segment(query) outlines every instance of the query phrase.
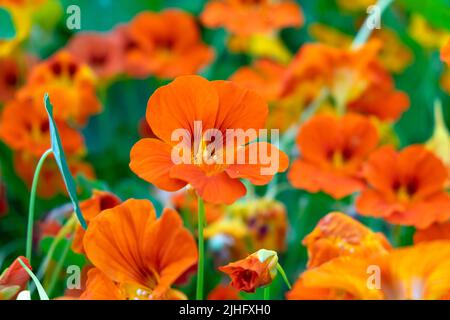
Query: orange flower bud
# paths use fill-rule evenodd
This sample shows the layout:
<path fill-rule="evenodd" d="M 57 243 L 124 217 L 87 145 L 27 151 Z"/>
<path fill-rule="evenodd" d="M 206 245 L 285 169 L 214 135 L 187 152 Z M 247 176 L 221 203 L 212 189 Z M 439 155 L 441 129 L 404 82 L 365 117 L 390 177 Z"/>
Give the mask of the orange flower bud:
<path fill-rule="evenodd" d="M 271 283 L 277 274 L 278 257 L 276 252 L 271 250 L 261 249 L 246 258 L 229 264 L 225 266 L 219 267 L 219 270 L 229 275 L 232 281 L 230 285 L 239 290 L 252 293 L 255 292 L 256 288 L 265 286 Z"/>

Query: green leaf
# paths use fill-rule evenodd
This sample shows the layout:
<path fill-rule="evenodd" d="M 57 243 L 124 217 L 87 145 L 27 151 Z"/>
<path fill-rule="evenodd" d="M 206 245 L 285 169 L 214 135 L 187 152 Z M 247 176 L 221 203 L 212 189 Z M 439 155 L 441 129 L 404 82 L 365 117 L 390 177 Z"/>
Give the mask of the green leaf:
<path fill-rule="evenodd" d="M 0 8 L 0 40 L 9 40 L 13 39 L 16 35 L 16 32 L 12 18 L 10 14 L 5 8 L 1 7 Z"/>
<path fill-rule="evenodd" d="M 19 262 L 29 275 L 35 284 L 39 294 L 40 300 L 49 300 L 48 296 L 45 291 L 41 284 L 37 278 L 34 274 L 23 261 L 19 258 L 18 259 Z"/>
<path fill-rule="evenodd" d="M 434 0 L 430 1 L 418 0 L 400 0 L 399 2 L 407 9 L 421 15 L 429 21 L 432 26 L 439 28 L 444 28 L 450 31 L 450 0 Z"/>
<path fill-rule="evenodd" d="M 49 122 L 51 139 L 51 147 L 56 161 L 64 181 L 67 190 L 72 202 L 74 210 L 81 225 L 86 230 L 86 223 L 80 209 L 76 191 L 76 186 L 73 178 L 68 167 L 66 159 L 58 131 L 55 122 L 53 118 L 53 107 L 50 102 L 50 99 L 47 92 L 44 97 L 44 102 L 47 113 L 49 118 Z"/>

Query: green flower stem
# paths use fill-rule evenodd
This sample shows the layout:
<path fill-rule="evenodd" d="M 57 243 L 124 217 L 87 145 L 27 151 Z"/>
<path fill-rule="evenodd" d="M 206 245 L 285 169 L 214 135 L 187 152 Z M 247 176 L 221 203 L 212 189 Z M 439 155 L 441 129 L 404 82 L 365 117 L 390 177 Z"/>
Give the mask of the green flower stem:
<path fill-rule="evenodd" d="M 361 27 L 354 39 L 353 43 L 352 44 L 352 48 L 355 49 L 365 44 L 369 38 L 373 30 L 373 29 L 368 27 L 367 23 L 371 18 L 372 17 L 368 16 Z M 376 4 L 375 5 L 379 10 L 380 18 L 383 13 L 388 6 L 394 1 L 392 0 L 378 0 Z"/>
<path fill-rule="evenodd" d="M 270 285 L 269 285 L 265 287 L 263 292 L 264 296 L 264 300 L 270 300 Z"/>
<path fill-rule="evenodd" d="M 43 288 L 41 284 L 37 278 L 24 262 L 19 258 L 18 260 L 19 262 L 29 275 L 35 284 L 38 290 L 40 300 L 49 300 L 48 296 Z"/>
<path fill-rule="evenodd" d="M 72 216 L 65 224 L 60 230 L 53 240 L 51 244 L 47 254 L 44 259 L 36 275 L 41 280 L 47 269 L 48 265 L 51 260 L 56 249 L 59 243 L 71 233 L 75 230 L 76 225 L 78 221 L 76 216 L 74 213 Z"/>
<path fill-rule="evenodd" d="M 33 234 L 34 215 L 35 205 L 36 193 L 38 184 L 39 176 L 41 170 L 46 158 L 52 153 L 52 149 L 47 149 L 41 157 L 37 165 L 34 175 L 32 183 L 29 206 L 28 219 L 27 233 L 26 248 L 26 257 L 31 265 L 32 242 Z"/>
<path fill-rule="evenodd" d="M 203 199 L 198 195 L 198 247 L 199 255 L 198 260 L 197 281 L 196 300 L 203 300 L 204 270 L 204 237 L 203 233 L 205 217 L 205 212 Z"/>
<path fill-rule="evenodd" d="M 280 264 L 278 262 L 277 265 L 277 269 L 280 274 L 282 277 L 284 281 L 290 290 L 292 287 L 288 279 L 284 270 Z"/>
<path fill-rule="evenodd" d="M 73 238 L 71 238 L 71 239 L 67 241 L 56 265 L 54 269 L 53 271 L 52 269 L 52 274 L 47 287 L 47 292 L 50 297 L 54 289 L 61 271 L 70 248 L 72 243 Z"/>

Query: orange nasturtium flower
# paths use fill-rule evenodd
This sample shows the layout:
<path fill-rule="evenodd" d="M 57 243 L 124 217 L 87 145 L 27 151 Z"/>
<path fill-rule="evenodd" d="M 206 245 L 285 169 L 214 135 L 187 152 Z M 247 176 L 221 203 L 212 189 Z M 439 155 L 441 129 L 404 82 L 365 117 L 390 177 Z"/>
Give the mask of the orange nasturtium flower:
<path fill-rule="evenodd" d="M 31 71 L 24 88 L 18 92 L 19 96 L 23 96 L 32 98 L 35 105 L 42 105 L 42 98 L 46 92 L 52 97 L 52 102 L 54 106 L 54 115 L 56 119 L 68 120 L 79 126 L 85 125 L 89 117 L 100 112 L 102 107 L 96 95 L 95 87 L 96 83 L 96 77 L 90 68 L 85 64 L 80 63 L 71 54 L 66 51 L 60 51 L 47 60 L 35 66 Z M 45 109 L 41 107 L 42 112 L 45 114 Z"/>
<path fill-rule="evenodd" d="M 254 133 L 263 128 L 268 114 L 267 104 L 256 94 L 227 81 L 210 81 L 198 76 L 181 76 L 168 85 L 159 88 L 149 99 L 146 116 L 151 129 L 159 139 L 142 139 L 134 145 L 130 153 L 130 169 L 143 179 L 166 191 L 177 191 L 189 183 L 205 201 L 216 204 L 223 203 L 229 204 L 246 194 L 246 189 L 240 179 L 248 179 L 252 184 L 261 185 L 267 184 L 277 172 L 281 172 L 287 169 L 288 159 L 286 155 L 274 146 L 265 142 L 248 143 L 258 137 L 240 133 L 249 131 Z M 216 137 L 208 136 L 208 132 L 222 136 L 221 141 L 210 142 Z M 276 163 L 269 164 L 270 159 L 264 159 L 264 150 Z M 182 136 L 173 141 L 173 132 L 179 132 Z M 173 156 L 174 152 L 181 159 L 174 161 Z"/>
<path fill-rule="evenodd" d="M 227 286 L 219 284 L 208 294 L 207 299 L 208 300 L 240 300 L 239 291 L 233 287 L 231 286 Z"/>
<path fill-rule="evenodd" d="M 89 225 L 89 222 L 93 219 L 104 210 L 112 208 L 120 204 L 120 199 L 115 195 L 109 192 L 94 190 L 92 196 L 88 199 L 80 202 L 80 208 L 87 225 Z M 85 234 L 85 230 L 78 224 L 75 230 L 72 243 L 72 250 L 77 253 L 84 253 L 83 243 L 83 239 Z"/>
<path fill-rule="evenodd" d="M 148 200 L 130 199 L 115 207 L 103 211 L 91 220 L 83 241 L 85 251 L 88 258 L 96 268 L 89 271 L 86 290 L 80 298 L 89 299 L 174 299 L 185 298 L 182 292 L 169 288 L 181 275 L 197 262 L 197 251 L 194 238 L 183 226 L 181 218 L 174 210 L 165 209 L 161 217 L 157 220 L 155 210 Z"/>
<path fill-rule="evenodd" d="M 370 256 L 376 254 L 386 254 L 392 248 L 385 236 L 381 233 L 375 233 L 354 219 L 340 212 L 332 212 L 321 219 L 314 230 L 303 240 L 303 244 L 307 247 L 309 259 L 308 262 L 308 268 L 314 268 L 336 257 L 353 255 L 364 256 Z"/>
<path fill-rule="evenodd" d="M 423 229 L 436 222 L 446 222 L 450 217 L 450 195 L 444 190 L 448 177 L 448 171 L 440 159 L 421 145 L 412 145 L 397 153 L 391 146 L 383 147 L 374 152 L 369 158 L 363 169 L 363 174 L 369 185 L 362 192 L 356 202 L 356 210 L 363 215 L 382 218 L 393 224 L 410 225 Z"/>
<path fill-rule="evenodd" d="M 121 45 L 121 38 L 118 34 L 113 32 L 106 34 L 91 32 L 87 32 L 83 33 L 77 33 L 70 41 L 66 49 L 76 58 L 80 61 L 87 64 L 95 73 L 100 79 L 106 80 L 116 76 L 123 71 L 123 53 Z"/>
<path fill-rule="evenodd" d="M 130 44 L 125 46 L 125 61 L 127 70 L 135 76 L 139 76 L 144 77 L 150 75 L 154 75 L 164 78 L 172 78 L 177 76 L 197 73 L 200 69 L 206 65 L 212 60 L 214 55 L 213 50 L 202 42 L 199 29 L 193 17 L 188 13 L 177 10 L 167 10 L 161 13 L 145 12 L 138 15 L 122 31 L 125 41 Z"/>
<path fill-rule="evenodd" d="M 302 156 L 292 164 L 288 177 L 294 187 L 314 192 L 322 191 L 337 199 L 344 197 L 361 190 L 364 186 L 364 182 L 360 174 L 361 167 L 365 159 L 378 144 L 378 135 L 377 130 L 369 119 L 363 116 L 355 114 L 347 114 L 342 117 L 326 114 L 315 116 L 303 125 L 297 138 L 297 143 Z"/>
<path fill-rule="evenodd" d="M 432 225 L 426 229 L 422 229 L 416 230 L 415 234 L 414 235 L 414 243 L 418 243 L 427 241 L 440 240 L 450 240 L 450 219 L 449 221 L 442 223 L 436 223 Z"/>
<path fill-rule="evenodd" d="M 404 93 L 395 90 L 392 78 L 389 74 L 381 65 L 377 58 L 380 48 L 380 42 L 374 40 L 357 49 L 348 49 L 336 48 L 321 44 L 308 44 L 303 46 L 297 54 L 288 69 L 290 73 L 286 79 L 286 85 L 283 96 L 292 96 L 305 95 L 305 87 L 312 82 L 319 83 L 322 89 L 327 89 L 334 103 L 337 108 L 347 107 L 350 111 L 377 116 L 381 120 L 396 120 L 409 105 L 409 99 Z M 320 91 L 316 89 L 317 97 Z"/>
<path fill-rule="evenodd" d="M 291 291 L 287 293 L 287 298 L 292 300 L 301 299 L 369 299 L 378 300 L 382 299 L 419 300 L 425 300 L 448 299 L 450 292 L 450 275 L 448 271 L 450 267 L 450 241 L 434 241 L 421 243 L 412 247 L 394 249 L 388 254 L 369 257 L 358 257 L 350 256 L 338 257 L 315 268 L 309 269 L 301 275 Z"/>
<path fill-rule="evenodd" d="M 25 257 L 21 256 L 16 259 L 0 276 L 0 300 L 11 300 L 15 299 L 20 291 L 25 290 L 25 288 L 29 279 L 29 276 L 18 260 L 20 258 L 28 267 L 28 268 L 32 269 Z"/>
<path fill-rule="evenodd" d="M 14 58 L 10 57 L 6 57 L 4 58 L 0 58 L 0 103 L 4 103 L 13 98 L 15 92 L 18 88 L 20 82 L 21 74 L 18 62 Z"/>
<path fill-rule="evenodd" d="M 268 59 L 261 59 L 254 62 L 253 66 L 244 66 L 240 68 L 231 76 L 230 80 L 241 86 L 257 93 L 264 98 L 270 103 L 276 101 L 280 96 L 283 89 L 283 79 L 286 69 L 286 67 L 279 63 Z"/>
<path fill-rule="evenodd" d="M 442 48 L 441 53 L 441 60 L 445 62 L 450 66 L 450 40 L 449 40 L 446 45 Z"/>
<path fill-rule="evenodd" d="M 404 71 L 412 61 L 413 57 L 411 50 L 406 46 L 392 29 L 384 28 L 382 29 L 373 30 L 372 34 L 370 39 L 377 39 L 383 43 L 383 46 L 380 51 L 379 59 L 380 61 L 386 69 L 394 73 L 400 73 Z M 350 47 L 352 43 L 353 38 L 352 36 L 325 24 L 317 23 L 312 23 L 308 28 L 308 33 L 319 42 L 340 48 Z"/>
<path fill-rule="evenodd" d="M 267 33 L 288 27 L 300 27 L 303 23 L 303 15 L 301 9 L 294 1 L 284 0 L 280 1 L 262 0 L 211 0 L 206 5 L 201 15 L 201 20 L 205 26 L 213 28 L 223 27 L 234 34 L 243 35 L 249 35 L 259 33 Z"/>
<path fill-rule="evenodd" d="M 231 279 L 231 286 L 239 290 L 252 293 L 258 288 L 265 286 L 271 283 L 277 274 L 278 257 L 276 251 L 261 249 L 256 252 L 241 260 L 227 264 L 229 265 L 219 267 L 219 270 L 227 274 Z"/>
<path fill-rule="evenodd" d="M 437 240 L 450 240 L 450 220 L 442 223 L 435 223 L 425 229 L 417 229 L 414 235 L 414 243 Z"/>
<path fill-rule="evenodd" d="M 9 146 L 14 150 L 27 152 L 39 158 L 46 150 L 50 148 L 50 129 L 48 116 L 37 109 L 39 108 L 34 105 L 32 99 L 15 98 L 5 105 L 0 121 L 0 138 Z M 65 152 L 70 155 L 83 153 L 85 149 L 83 136 L 76 130 L 68 126 L 67 122 L 56 120 Z"/>

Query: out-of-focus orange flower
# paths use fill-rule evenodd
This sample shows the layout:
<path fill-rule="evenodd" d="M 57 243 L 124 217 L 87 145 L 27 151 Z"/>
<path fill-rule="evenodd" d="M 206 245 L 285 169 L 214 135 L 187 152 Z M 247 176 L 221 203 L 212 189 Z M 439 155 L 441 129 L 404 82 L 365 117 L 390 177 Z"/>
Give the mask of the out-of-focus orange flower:
<path fill-rule="evenodd" d="M 48 219 L 50 220 L 40 221 L 37 225 L 37 229 L 35 233 L 33 234 L 34 240 L 33 242 L 37 242 L 46 237 L 54 237 L 58 234 L 62 227 L 61 223 L 55 219 Z"/>
<path fill-rule="evenodd" d="M 208 294 L 207 299 L 208 300 L 240 300 L 239 291 L 231 286 L 227 286 L 219 284 Z"/>
<path fill-rule="evenodd" d="M 289 67 L 283 96 L 306 96 L 313 101 L 323 89 L 327 89 L 335 107 L 339 110 L 346 108 L 360 113 L 374 115 L 383 120 L 396 120 L 409 105 L 409 98 L 403 93 L 395 90 L 393 81 L 390 75 L 380 64 L 377 58 L 380 48 L 380 42 L 374 40 L 355 50 L 336 48 L 321 44 L 307 44 L 302 47 Z M 321 85 L 312 87 L 312 91 L 305 91 L 305 85 L 309 85 L 312 81 Z M 308 100 L 303 99 L 306 105 Z"/>
<path fill-rule="evenodd" d="M 150 201 L 130 199 L 111 209 L 104 210 L 91 221 L 84 237 L 84 248 L 87 256 L 98 271 L 89 271 L 86 291 L 82 297 L 93 299 L 101 292 L 105 292 L 110 298 L 135 299 L 161 299 L 174 298 L 177 292 L 170 287 L 179 277 L 197 261 L 197 252 L 194 237 L 183 227 L 181 218 L 174 210 L 166 209 L 158 220 L 155 211 Z"/>
<path fill-rule="evenodd" d="M 50 136 L 50 129 L 48 117 L 34 106 L 31 99 L 16 98 L 7 103 L 2 113 L 0 121 L 0 138 L 9 146 L 14 150 L 27 152 L 39 158 L 46 150 L 50 148 L 51 141 Z M 70 155 L 79 154 L 83 154 L 85 149 L 83 136 L 76 130 L 68 126 L 65 121 L 56 120 L 59 132 L 65 152 Z"/>
<path fill-rule="evenodd" d="M 340 212 L 333 212 L 322 218 L 313 231 L 303 240 L 303 244 L 307 247 L 309 259 L 308 264 L 308 268 L 314 268 L 332 259 L 340 256 L 355 255 L 366 257 L 371 255 L 386 254 L 392 248 L 385 236 L 381 233 L 375 233 L 354 219 Z"/>
<path fill-rule="evenodd" d="M 20 291 L 25 290 L 26 285 L 29 280 L 29 275 L 17 259 L 21 259 L 23 263 L 25 263 L 29 269 L 32 269 L 28 261 L 24 256 L 19 256 L 0 276 L 0 300 L 14 300 L 17 296 Z"/>
<path fill-rule="evenodd" d="M 279 129 L 282 133 L 293 124 L 297 122 L 304 106 L 315 96 L 320 89 L 321 84 L 318 85 L 314 82 L 309 82 L 302 85 L 303 90 L 295 95 L 284 97 L 282 95 L 284 91 L 284 82 L 289 69 L 285 66 L 269 59 L 259 59 L 250 67 L 246 66 L 242 67 L 235 72 L 230 79 L 239 85 L 250 90 L 254 91 L 264 98 L 269 104 L 270 111 L 266 127 Z"/>
<path fill-rule="evenodd" d="M 231 76 L 230 80 L 241 86 L 257 93 L 264 98 L 269 103 L 276 101 L 280 96 L 283 89 L 283 80 L 286 69 L 286 67 L 274 61 L 266 59 L 262 59 L 256 61 L 251 67 L 245 66 L 240 68 Z"/>
<path fill-rule="evenodd" d="M 104 210 L 112 208 L 120 204 L 120 199 L 115 195 L 109 192 L 94 190 L 91 197 L 89 199 L 85 200 L 80 203 L 80 209 L 88 226 L 92 219 L 93 219 Z M 83 242 L 85 231 L 78 223 L 73 237 L 72 246 L 72 250 L 77 253 L 84 253 Z"/>
<path fill-rule="evenodd" d="M 347 114 L 342 117 L 325 114 L 315 116 L 303 125 L 297 137 L 297 144 L 301 153 L 301 157 L 293 163 L 288 176 L 289 180 L 294 187 L 314 192 L 322 191 L 337 199 L 344 197 L 360 190 L 365 186 L 360 173 L 361 167 L 370 152 L 374 150 L 378 142 L 378 135 L 377 130 L 368 118 L 355 114 Z"/>
<path fill-rule="evenodd" d="M 125 42 L 125 58 L 126 68 L 131 75 L 139 77 L 145 77 L 149 75 L 154 75 L 164 78 L 173 78 L 177 76 L 197 73 L 201 68 L 209 63 L 213 58 L 214 54 L 212 49 L 202 43 L 199 30 L 194 19 L 190 14 L 176 10 L 167 10 L 160 13 L 147 12 L 142 13 L 135 17 L 126 28 L 122 28 L 121 33 L 126 37 Z"/>
<path fill-rule="evenodd" d="M 449 66 L 445 68 L 441 76 L 440 81 L 440 85 L 443 90 L 449 95 L 450 95 L 450 63 Z"/>
<path fill-rule="evenodd" d="M 13 98 L 14 94 L 18 88 L 20 82 L 21 74 L 19 66 L 17 62 L 14 58 L 10 57 L 0 58 L 0 103 L 5 102 Z"/>
<path fill-rule="evenodd" d="M 43 4 L 49 0 L 0 0 L 0 5 L 8 7 L 8 6 L 27 7 L 37 7 Z"/>
<path fill-rule="evenodd" d="M 31 71 L 25 87 L 18 92 L 19 96 L 33 99 L 33 104 L 41 106 L 43 97 L 46 92 L 51 96 L 54 109 L 54 115 L 56 119 L 67 120 L 72 122 L 77 125 L 82 126 L 86 124 L 89 117 L 100 112 L 102 107 L 96 96 L 95 88 L 96 82 L 96 77 L 90 68 L 85 64 L 80 63 L 68 51 L 60 51 L 50 58 L 34 67 Z M 42 112 L 45 114 L 45 109 L 41 107 Z"/>
<path fill-rule="evenodd" d="M 435 241 L 423 243 L 410 247 L 391 250 L 390 254 L 367 258 L 348 256 L 337 258 L 325 263 L 318 267 L 308 270 L 301 275 L 291 291 L 287 295 L 287 299 L 374 299 L 427 300 L 446 299 L 450 293 L 450 276 L 448 272 L 450 265 L 450 241 Z"/>
<path fill-rule="evenodd" d="M 215 204 L 225 203 L 229 204 L 246 194 L 246 188 L 239 179 L 244 178 L 257 185 L 267 184 L 276 173 L 286 170 L 288 163 L 288 157 L 276 147 L 265 142 L 250 143 L 249 135 L 242 139 L 230 138 L 229 131 L 235 129 L 236 133 L 262 129 L 268 114 L 267 105 L 262 98 L 250 91 L 239 87 L 231 82 L 223 81 L 210 82 L 199 76 L 181 76 L 168 85 L 159 88 L 149 99 L 146 116 L 151 129 L 159 139 L 142 139 L 133 146 L 130 155 L 130 167 L 138 176 L 164 190 L 169 191 L 179 190 L 189 183 L 205 201 Z M 214 154 L 209 154 L 212 146 L 206 142 L 212 139 L 205 136 L 209 128 L 221 133 L 223 139 L 214 144 Z M 272 168 L 262 162 L 261 150 L 266 150 L 269 156 L 276 160 L 276 168 Z M 173 147 L 175 152 L 183 152 L 182 163 L 174 163 L 172 156 Z M 183 130 L 183 141 L 173 141 L 172 133 Z M 249 160 L 249 154 L 256 155 L 252 164 Z M 201 139 L 201 143 L 195 145 L 195 140 Z M 244 159 L 243 163 L 238 163 L 237 159 Z M 264 167 L 269 171 L 261 174 Z"/>
<path fill-rule="evenodd" d="M 410 64 L 413 58 L 411 50 L 404 44 L 401 41 L 395 32 L 390 29 L 385 28 L 381 29 L 373 30 L 370 39 L 378 39 L 382 44 L 379 56 L 379 59 L 382 65 L 388 70 L 395 73 L 400 73 Z M 353 38 L 349 35 L 327 25 L 318 23 L 312 23 L 308 29 L 309 33 L 319 42 L 340 48 L 348 48 L 351 46 Z"/>
<path fill-rule="evenodd" d="M 420 145 L 412 145 L 397 153 L 391 146 L 383 147 L 372 153 L 364 167 L 363 174 L 369 185 L 362 192 L 356 202 L 356 208 L 359 214 L 382 218 L 394 224 L 412 225 L 418 228 L 426 228 L 436 222 L 446 222 L 450 217 L 450 195 L 444 190 L 448 177 L 448 170 L 434 154 Z"/>
<path fill-rule="evenodd" d="M 123 53 L 122 49 L 121 38 L 117 33 L 113 32 L 106 34 L 91 32 L 84 33 L 77 33 L 70 41 L 67 47 L 67 50 L 80 61 L 88 65 L 96 74 L 100 79 L 107 80 L 118 75 L 119 73 L 123 72 Z"/>
<path fill-rule="evenodd" d="M 436 223 L 432 225 L 426 229 L 422 229 L 416 230 L 415 234 L 414 235 L 414 243 L 418 243 L 422 242 L 438 240 L 450 240 L 450 221 L 446 221 L 448 222 L 440 223 Z"/>
<path fill-rule="evenodd" d="M 8 203 L 6 191 L 6 187 L 3 181 L 0 176 L 0 218 L 4 216 L 8 211 Z"/>
<path fill-rule="evenodd" d="M 189 215 L 188 217 L 192 219 L 193 226 L 197 224 L 198 200 L 197 196 L 193 190 L 187 190 L 182 192 L 174 193 L 172 197 L 171 196 L 171 201 L 175 208 L 178 212 L 182 213 L 187 211 Z M 205 217 L 207 224 L 212 223 L 222 217 L 226 206 L 219 204 L 204 203 Z"/>
<path fill-rule="evenodd" d="M 55 161 L 50 156 L 43 166 L 40 175 L 41 179 L 47 183 L 38 184 L 37 191 L 38 195 L 43 198 L 50 198 L 61 192 L 66 192 L 66 188 L 58 167 Z M 18 176 L 23 179 L 28 186 L 31 187 L 35 169 L 39 158 L 26 152 L 16 152 L 14 155 L 14 167 Z M 69 169 L 73 176 L 83 175 L 87 178 L 94 178 L 95 174 L 93 168 L 89 163 L 83 161 L 77 156 L 67 158 Z"/>
<path fill-rule="evenodd" d="M 350 102 L 347 107 L 349 111 L 355 112 L 368 115 L 372 115 L 383 121 L 394 121 L 398 119 L 402 113 L 408 109 L 410 102 L 408 97 L 405 93 L 395 90 L 393 79 L 384 69 L 381 65 L 374 63 L 371 66 L 370 73 L 371 77 L 366 89 L 358 98 Z"/>
<path fill-rule="evenodd" d="M 213 28 L 224 27 L 233 34 L 244 35 L 248 35 L 258 33 L 267 33 L 288 27 L 300 27 L 304 21 L 303 14 L 300 8 L 294 1 L 284 0 L 280 1 L 260 0 L 212 0 L 207 3 L 201 15 L 201 20 L 205 26 Z"/>
<path fill-rule="evenodd" d="M 265 286 L 271 283 L 277 274 L 278 257 L 276 252 L 262 249 L 241 260 L 231 263 L 225 266 L 219 267 L 219 270 L 227 274 L 231 279 L 231 286 L 238 290 L 253 293 L 257 288 Z"/>
<path fill-rule="evenodd" d="M 441 60 L 445 62 L 450 66 L 450 40 L 449 40 L 446 45 L 442 48 L 441 53 Z"/>

